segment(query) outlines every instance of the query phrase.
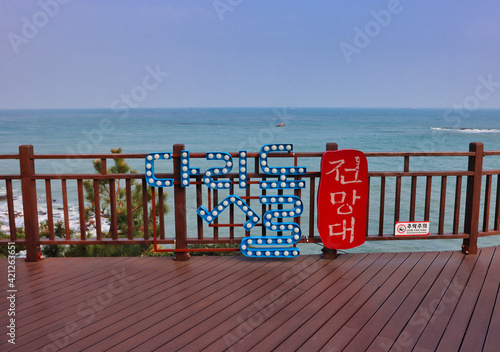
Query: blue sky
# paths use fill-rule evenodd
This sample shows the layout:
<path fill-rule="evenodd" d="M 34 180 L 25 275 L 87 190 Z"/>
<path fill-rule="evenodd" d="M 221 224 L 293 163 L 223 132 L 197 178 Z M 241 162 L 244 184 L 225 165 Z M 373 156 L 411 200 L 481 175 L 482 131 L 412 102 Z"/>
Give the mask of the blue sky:
<path fill-rule="evenodd" d="M 453 0 L 434 1 L 428 0 L 353 1 L 217 0 L 150 1 L 113 0 L 57 0 L 23 1 L 0 1 L 0 109 L 21 108 L 118 108 L 124 105 L 141 108 L 167 107 L 451 107 L 464 104 L 476 108 L 500 108 L 500 2 L 492 0 L 479 1 Z"/>

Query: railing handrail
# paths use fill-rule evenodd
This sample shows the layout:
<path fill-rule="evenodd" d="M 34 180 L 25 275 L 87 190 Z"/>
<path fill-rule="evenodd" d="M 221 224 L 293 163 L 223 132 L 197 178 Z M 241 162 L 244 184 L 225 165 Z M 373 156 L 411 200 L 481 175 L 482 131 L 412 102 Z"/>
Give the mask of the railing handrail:
<path fill-rule="evenodd" d="M 114 159 L 118 158 L 129 159 L 141 159 L 146 157 L 150 153 L 106 153 L 74 154 L 43 153 L 39 154 L 32 154 L 31 159 L 54 159 L 58 160 L 65 159 Z M 445 156 L 464 157 L 473 156 L 474 152 L 448 151 L 418 152 L 388 152 L 370 151 L 364 153 L 366 157 L 441 157 Z M 269 152 L 268 157 L 289 157 L 292 155 L 299 157 L 321 157 L 323 152 L 291 152 L 288 154 Z M 19 154 L 0 154 L 0 159 L 19 159 Z M 189 157 L 196 158 L 205 158 L 205 152 L 191 152 Z M 498 151 L 484 151 L 484 156 L 500 155 L 500 150 Z M 255 152 L 248 152 L 248 157 L 257 157 L 261 153 Z M 238 152 L 229 152 L 230 156 L 237 157 Z M 178 157 L 180 154 L 173 153 L 172 156 Z"/>
<path fill-rule="evenodd" d="M 500 151 L 484 151 L 483 143 L 471 143 L 468 152 L 364 152 L 368 158 L 389 157 L 404 157 L 403 171 L 370 171 L 368 175 L 370 179 L 377 178 L 384 180 L 384 185 L 381 189 L 379 229 L 378 235 L 367 235 L 368 240 L 378 240 L 397 239 L 383 232 L 385 194 L 385 178 L 396 178 L 396 196 L 395 221 L 399 218 L 401 178 L 412 178 L 412 187 L 410 213 L 415 212 L 415 191 L 413 183 L 416 178 L 427 177 L 426 198 L 430 198 L 430 189 L 429 180 L 433 177 L 441 177 L 444 183 L 447 177 L 457 177 L 457 184 L 453 234 L 442 233 L 444 214 L 440 214 L 438 234 L 431 234 L 426 238 L 464 238 L 463 251 L 469 253 L 477 252 L 477 237 L 500 234 L 500 192 L 497 193 L 495 211 L 495 226 L 493 230 L 488 228 L 491 192 L 491 176 L 500 174 L 500 169 L 483 170 L 483 161 L 485 156 L 500 156 Z M 25 244 L 27 248 L 27 261 L 37 261 L 41 244 L 64 243 L 68 244 L 81 243 L 89 244 L 94 243 L 153 243 L 147 234 L 142 238 L 125 238 L 117 238 L 116 227 L 112 238 L 87 239 L 82 229 L 80 239 L 67 238 L 58 240 L 54 238 L 46 239 L 39 239 L 36 181 L 45 180 L 46 184 L 53 180 L 77 180 L 80 184 L 81 180 L 109 180 L 111 185 L 112 180 L 143 180 L 143 188 L 145 173 L 108 174 L 106 168 L 106 159 L 144 159 L 149 153 L 43 154 L 35 154 L 31 145 L 19 146 L 19 154 L 8 154 L 0 155 L 0 160 L 19 160 L 20 174 L 0 175 L 0 179 L 7 183 L 7 197 L 9 212 L 11 239 L 18 244 Z M 159 174 L 159 176 L 174 179 L 175 240 L 162 238 L 158 239 L 158 243 L 176 243 L 176 259 L 187 260 L 187 243 L 233 243 L 243 237 L 233 236 L 227 240 L 216 237 L 209 239 L 202 237 L 195 239 L 187 238 L 186 217 L 186 189 L 180 186 L 180 155 L 185 147 L 181 143 L 173 147 L 173 172 Z M 34 166 L 36 160 L 56 160 L 59 159 L 88 159 L 99 160 L 103 163 L 101 174 L 91 173 L 58 174 L 36 173 Z M 409 171 L 410 159 L 417 157 L 468 157 L 468 169 L 443 171 Z M 26 240 L 17 239 L 14 234 L 12 195 L 12 180 L 21 180 L 21 186 Z M 310 193 L 310 214 L 309 224 L 310 230 L 314 228 L 315 204 L 314 188 L 320 176 L 320 171 L 308 171 L 303 177 L 311 180 L 313 184 Z M 461 177 L 467 177 L 467 188 L 465 205 L 464 232 L 458 231 L 458 220 L 461 184 Z M 298 158 L 320 158 L 324 152 L 290 152 L 269 154 L 269 157 L 293 157 L 296 163 Z M 481 189 L 483 176 L 489 178 L 485 196 L 488 203 L 484 205 L 483 218 L 483 230 L 479 229 L 479 218 L 481 211 Z M 257 171 L 248 173 L 250 186 L 257 184 L 265 175 Z M 234 186 L 238 184 L 239 173 L 230 173 L 222 177 L 231 179 Z M 203 184 L 200 176 L 192 176 L 190 184 L 200 188 Z M 444 206 L 446 183 L 441 186 L 441 212 Z M 248 158 L 255 158 L 257 168 L 260 152 L 247 152 Z M 191 152 L 190 158 L 205 158 L 207 153 Z M 428 217 L 430 200 L 426 199 L 425 204 L 426 217 Z M 216 223 L 208 227 L 216 230 L 225 226 Z M 329 143 L 326 150 L 333 150 L 337 148 L 334 143 Z M 310 231 L 309 240 L 317 240 L 316 236 Z M 255 198 L 247 190 L 247 199 Z M 228 153 L 233 157 L 238 157 L 238 152 Z M 80 207 L 85 202 L 80 194 Z M 7 240 L 0 240 L 0 244 L 5 244 Z M 215 192 L 212 201 L 217 199 Z M 500 189 L 500 176 L 498 185 Z M 116 222 L 116 218 L 111 219 Z"/>

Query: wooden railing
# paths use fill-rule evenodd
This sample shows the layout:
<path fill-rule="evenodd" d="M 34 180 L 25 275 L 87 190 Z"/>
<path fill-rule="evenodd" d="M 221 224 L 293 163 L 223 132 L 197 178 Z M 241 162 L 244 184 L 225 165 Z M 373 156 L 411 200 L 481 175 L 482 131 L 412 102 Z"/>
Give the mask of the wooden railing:
<path fill-rule="evenodd" d="M 0 202 L 6 204 L 10 238 L 0 240 L 0 244 L 13 243 L 26 246 L 28 262 L 38 260 L 41 245 L 68 244 L 153 244 L 155 234 L 158 245 L 174 245 L 168 251 L 175 252 L 176 260 L 188 260 L 188 252 L 221 250 L 216 248 L 199 249 L 189 248 L 193 244 L 237 243 L 251 233 L 241 228 L 246 217 L 231 205 L 227 214 L 207 226 L 196 214 L 196 209 L 202 204 L 210 210 L 229 194 L 237 194 L 255 210 L 259 209 L 261 217 L 271 207 L 258 203 L 259 196 L 271 192 L 259 189 L 258 183 L 268 176 L 259 172 L 259 152 L 248 152 L 248 186 L 245 190 L 238 187 L 238 173 L 223 175 L 231 180 L 231 190 L 213 190 L 204 186 L 201 175 L 190 177 L 190 187 L 180 187 L 181 168 L 180 155 L 185 148 L 181 143 L 173 146 L 173 170 L 159 176 L 174 179 L 174 188 L 155 188 L 152 194 L 161 215 L 165 201 L 173 203 L 168 214 L 154 220 L 154 234 L 149 225 L 143 226 L 140 237 L 134 237 L 132 209 L 132 180 L 139 180 L 142 191 L 142 220 L 145 225 L 151 223 L 151 207 L 153 203 L 148 194 L 149 190 L 144 173 L 124 174 L 107 174 L 107 161 L 118 158 L 144 160 L 147 154 L 35 154 L 32 145 L 19 146 L 19 155 L 0 155 L 0 162 L 15 160 L 19 163 L 19 174 L 0 175 L 5 184 L 5 195 Z M 470 143 L 469 152 L 365 152 L 369 161 L 389 158 L 402 161 L 400 171 L 369 171 L 370 192 L 366 240 L 463 239 L 462 252 L 476 254 L 478 237 L 500 234 L 500 169 L 483 170 L 484 157 L 499 157 L 500 151 L 483 151 L 483 143 Z M 283 158 L 294 165 L 309 164 L 307 174 L 295 178 L 305 181 L 307 188 L 291 191 L 277 190 L 277 196 L 292 192 L 304 201 L 304 214 L 294 219 L 302 227 L 303 237 L 301 242 L 322 242 L 316 230 L 316 198 L 320 177 L 319 164 L 323 152 L 289 152 L 282 154 L 269 154 L 274 158 Z M 100 174 L 35 173 L 35 162 L 42 160 L 101 160 Z M 86 203 L 83 184 L 85 180 L 92 180 L 96 210 L 102 207 L 98 183 L 105 179 L 109 188 L 109 218 L 104 220 L 99 211 L 94 211 L 95 235 L 90 236 L 84 208 Z M 394 237 L 394 221 L 430 220 L 435 229 L 428 236 Z M 427 157 L 457 159 L 457 170 L 441 171 L 410 171 L 410 160 Z M 118 231 L 116 190 L 117 183 L 125 181 L 127 230 L 122 233 Z M 60 187 L 63 203 L 62 209 L 65 237 L 56 239 L 54 225 L 53 192 Z M 17 238 L 15 220 L 21 210 L 15 208 L 14 191 L 16 187 L 21 189 L 23 219 L 25 238 Z M 79 230 L 70 228 L 68 194 L 76 194 L 79 223 Z M 48 238 L 39 238 L 39 211 L 46 208 Z M 253 235 L 266 235 L 266 229 L 260 222 L 251 231 Z M 194 165 L 207 154 L 193 152 L 190 156 Z M 328 143 L 326 150 L 337 150 L 336 143 Z M 425 178 L 425 186 L 422 191 L 417 182 Z M 432 185 L 439 180 L 439 191 L 435 192 Z M 104 221 L 109 225 L 109 231 L 102 231 Z M 230 153 L 235 159 L 239 153 Z M 439 194 L 438 201 L 431 196 Z M 44 205 L 39 199 L 45 198 Z"/>

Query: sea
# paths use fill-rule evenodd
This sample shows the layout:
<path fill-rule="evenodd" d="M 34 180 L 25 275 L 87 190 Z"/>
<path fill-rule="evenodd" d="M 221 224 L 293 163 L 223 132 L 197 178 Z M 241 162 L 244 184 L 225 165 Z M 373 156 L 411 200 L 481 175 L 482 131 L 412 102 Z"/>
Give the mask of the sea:
<path fill-rule="evenodd" d="M 327 143 L 334 142 L 342 149 L 356 149 L 365 152 L 426 151 L 468 151 L 470 142 L 483 142 L 486 150 L 500 150 L 500 109 L 424 109 L 411 107 L 403 109 L 365 108 L 329 108 L 265 107 L 260 108 L 177 108 L 114 110 L 106 109 L 23 110 L 0 110 L 0 154 L 17 154 L 20 145 L 33 145 L 36 154 L 68 154 L 109 153 L 111 149 L 119 147 L 126 153 L 171 152 L 174 144 L 181 143 L 192 152 L 207 152 L 212 151 L 235 152 L 240 150 L 257 153 L 264 144 L 279 143 L 293 144 L 294 152 L 323 152 Z M 456 250 L 460 248 L 461 240 L 385 241 L 369 242 L 349 252 L 379 251 Z M 36 173 L 94 173 L 91 161 L 72 161 L 36 160 Z M 411 162 L 410 170 L 453 170 L 467 168 L 466 159 L 457 160 L 453 158 L 421 158 Z M 402 171 L 402 158 L 369 158 L 369 171 Z M 8 225 L 5 183 L 0 182 L 0 221 L 3 230 L 8 232 Z M 19 184 L 14 182 L 15 208 L 17 213 L 16 226 L 22 226 L 22 207 Z M 19 173 L 18 162 L 0 159 L 0 175 Z M 78 225 L 76 190 L 70 190 L 71 227 L 76 229 Z M 55 191 L 54 198 L 55 220 L 62 219 L 61 198 Z M 320 253 L 321 245 L 307 244 L 301 247 L 302 254 Z M 499 235 L 480 239 L 480 246 L 500 244 Z M 485 163 L 485 168 L 500 169 L 499 159 L 492 158 Z M 143 160 L 130 160 L 131 167 L 143 173 L 144 164 Z M 43 208 L 44 196 L 39 192 L 40 220 L 46 215 Z M 319 164 L 315 160 L 312 165 L 303 165 L 317 171 Z"/>

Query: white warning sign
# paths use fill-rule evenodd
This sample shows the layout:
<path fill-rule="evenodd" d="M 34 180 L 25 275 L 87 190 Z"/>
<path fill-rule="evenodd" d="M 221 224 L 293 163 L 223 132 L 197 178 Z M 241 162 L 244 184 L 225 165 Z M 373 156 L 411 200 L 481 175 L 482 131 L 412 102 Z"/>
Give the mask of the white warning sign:
<path fill-rule="evenodd" d="M 429 235 L 429 221 L 413 221 L 409 222 L 395 222 L 395 236 L 422 236 Z"/>

